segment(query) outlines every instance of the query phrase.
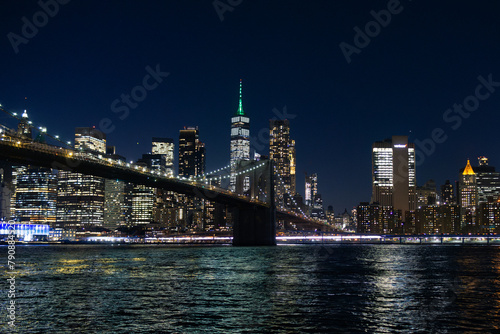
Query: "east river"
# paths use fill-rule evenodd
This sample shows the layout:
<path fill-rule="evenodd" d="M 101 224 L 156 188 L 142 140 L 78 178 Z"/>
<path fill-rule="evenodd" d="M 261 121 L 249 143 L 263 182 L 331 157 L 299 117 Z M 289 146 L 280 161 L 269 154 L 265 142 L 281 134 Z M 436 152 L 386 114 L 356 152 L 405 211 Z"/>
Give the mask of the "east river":
<path fill-rule="evenodd" d="M 16 245 L 15 327 L 9 327 L 6 308 L 10 299 L 6 297 L 9 287 L 7 271 L 2 271 L 2 320 L 0 328 L 3 333 L 338 333 L 500 333 L 500 246 L 428 245 L 285 245 L 270 247 L 190 246 L 136 245 L 131 246 L 87 245 Z M 7 246 L 0 246 L 1 252 L 5 269 L 7 262 Z"/>

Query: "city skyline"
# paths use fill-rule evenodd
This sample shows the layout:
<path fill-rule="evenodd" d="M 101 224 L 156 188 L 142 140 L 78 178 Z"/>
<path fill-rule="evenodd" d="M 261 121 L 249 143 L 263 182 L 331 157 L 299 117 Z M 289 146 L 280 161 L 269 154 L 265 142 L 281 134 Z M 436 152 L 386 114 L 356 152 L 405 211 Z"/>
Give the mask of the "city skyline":
<path fill-rule="evenodd" d="M 151 150 L 151 137 L 175 138 L 183 126 L 199 126 L 201 137 L 207 148 L 207 171 L 226 165 L 229 159 L 229 119 L 238 106 L 238 79 L 245 80 L 244 110 L 252 120 L 251 131 L 252 147 L 265 147 L 269 142 L 259 135 L 273 117 L 289 114 L 291 136 L 296 140 L 297 190 L 304 195 L 304 173 L 318 173 L 318 189 L 326 206 L 332 205 L 337 214 L 371 198 L 371 143 L 396 135 L 407 135 L 422 154 L 416 168 L 417 186 L 433 178 L 439 188 L 447 178 L 454 183 L 468 158 L 474 166 L 477 156 L 487 156 L 493 166 L 498 165 L 499 149 L 494 146 L 496 113 L 500 99 L 497 95 L 498 47 L 494 42 L 498 27 L 496 20 L 497 4 L 484 4 L 474 7 L 453 2 L 434 4 L 430 12 L 428 4 L 401 1 L 390 22 L 363 47 L 355 45 L 356 27 L 364 30 L 366 24 L 375 20 L 373 14 L 388 9 L 388 3 L 333 4 L 318 2 L 316 6 L 296 3 L 284 6 L 256 1 L 251 3 L 244 2 L 223 14 L 223 21 L 211 4 L 120 4 L 120 11 L 111 3 L 92 6 L 72 2 L 59 6 L 59 12 L 26 43 L 19 44 L 17 54 L 7 36 L 10 32 L 21 35 L 24 16 L 30 21 L 41 8 L 35 1 L 31 5 L 9 4 L 0 27 L 6 52 L 0 103 L 10 110 L 20 112 L 25 109 L 34 120 L 72 140 L 74 127 L 98 125 L 104 119 L 109 119 L 108 144 L 117 147 L 117 153 L 135 161 Z M 121 95 L 144 92 L 148 95 L 133 108 L 121 101 Z M 359 50 L 351 55 L 349 64 L 340 46 L 343 41 Z M 135 16 L 150 18 L 150 25 L 141 27 Z M 97 24 L 90 26 L 83 22 L 88 16 Z M 467 108 L 455 108 L 453 104 L 465 104 Z M 266 154 L 267 147 L 258 153 Z M 78 54 L 84 49 L 85 57 Z"/>

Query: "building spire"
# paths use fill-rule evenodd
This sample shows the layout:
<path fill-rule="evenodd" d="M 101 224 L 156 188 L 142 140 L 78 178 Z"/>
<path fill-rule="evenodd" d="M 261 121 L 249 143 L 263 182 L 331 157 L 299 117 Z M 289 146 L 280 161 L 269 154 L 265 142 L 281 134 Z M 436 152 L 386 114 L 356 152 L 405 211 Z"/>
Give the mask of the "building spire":
<path fill-rule="evenodd" d="M 475 175 L 475 174 L 470 164 L 470 162 L 471 161 L 467 160 L 467 164 L 464 170 L 463 175 Z"/>
<path fill-rule="evenodd" d="M 242 79 L 240 79 L 239 94 L 239 105 L 237 113 L 238 116 L 244 116 L 245 114 L 243 110 L 242 103 Z"/>

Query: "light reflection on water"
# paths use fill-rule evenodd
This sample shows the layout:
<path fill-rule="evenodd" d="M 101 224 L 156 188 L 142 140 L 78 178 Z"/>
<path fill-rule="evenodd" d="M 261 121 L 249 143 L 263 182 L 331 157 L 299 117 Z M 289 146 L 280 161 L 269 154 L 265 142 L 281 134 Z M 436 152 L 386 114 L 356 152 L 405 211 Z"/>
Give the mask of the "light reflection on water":
<path fill-rule="evenodd" d="M 71 245 L 67 246 L 17 246 L 17 316 L 18 332 L 41 333 L 87 332 L 92 333 L 311 333 L 411 333 L 496 332 L 500 316 L 500 247 L 488 246 L 370 245 L 305 245 L 251 248 L 223 247 L 187 247 Z"/>

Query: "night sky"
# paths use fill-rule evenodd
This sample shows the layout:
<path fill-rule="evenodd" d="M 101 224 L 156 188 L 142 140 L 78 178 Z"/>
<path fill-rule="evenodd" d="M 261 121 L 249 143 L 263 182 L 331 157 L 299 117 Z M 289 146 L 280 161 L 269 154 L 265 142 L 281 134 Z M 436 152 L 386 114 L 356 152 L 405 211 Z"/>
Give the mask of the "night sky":
<path fill-rule="evenodd" d="M 151 137 L 173 137 L 177 146 L 179 130 L 185 126 L 199 126 L 201 140 L 206 143 L 208 171 L 226 165 L 229 159 L 230 117 L 237 111 L 239 78 L 243 78 L 243 108 L 251 120 L 252 147 L 267 155 L 269 119 L 282 116 L 285 107 L 291 123 L 291 135 L 297 143 L 297 189 L 303 194 L 304 173 L 317 172 L 325 206 L 332 205 L 337 213 L 371 198 L 371 146 L 373 142 L 397 135 L 408 135 L 413 142 L 428 140 L 436 128 L 442 129 L 439 139 L 447 138 L 426 154 L 421 151 L 417 171 L 417 182 L 420 186 L 432 177 L 440 186 L 447 179 L 454 181 L 468 158 L 475 166 L 479 155 L 490 157 L 490 164 L 500 168 L 499 126 L 500 80 L 500 3 L 493 1 L 358 1 L 306 1 L 220 0 L 219 15 L 211 1 L 91 1 L 74 0 L 59 6 L 57 13 L 46 20 L 37 1 L 3 1 L 0 21 L 1 59 L 0 103 L 9 111 L 21 111 L 27 106 L 30 117 L 36 125 L 46 126 L 49 132 L 74 141 L 74 127 L 87 126 L 102 127 L 102 120 L 107 118 L 108 145 L 117 145 L 117 152 L 132 161 L 151 150 Z M 120 95 L 147 92 L 126 114 Z M 392 10 L 390 20 L 381 14 L 385 27 L 369 23 L 375 19 L 371 12 Z M 145 75 L 159 67 L 159 84 L 152 80 L 146 82 L 150 90 L 141 89 Z M 23 37 L 24 18 L 33 24 L 34 16 L 40 26 L 36 34 L 24 28 L 28 38 Z M 368 22 L 370 43 L 360 37 L 355 45 L 356 26 L 363 31 Z M 446 110 L 465 101 L 472 111 L 460 114 Z M 495 83 L 479 89 L 480 100 L 475 97 L 480 76 Z M 343 42 L 351 49 L 349 64 L 339 45 Z M 9 122 L 1 114 L 0 123 Z"/>

